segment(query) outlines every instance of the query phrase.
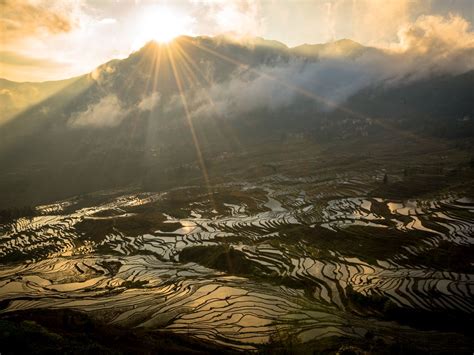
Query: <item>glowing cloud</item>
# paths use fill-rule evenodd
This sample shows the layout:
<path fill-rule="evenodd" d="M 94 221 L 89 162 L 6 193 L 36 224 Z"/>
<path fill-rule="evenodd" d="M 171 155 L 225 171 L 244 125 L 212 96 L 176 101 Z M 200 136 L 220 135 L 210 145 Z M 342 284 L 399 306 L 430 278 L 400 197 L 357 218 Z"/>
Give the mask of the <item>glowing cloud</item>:
<path fill-rule="evenodd" d="M 123 107 L 120 101 L 115 95 L 109 95 L 104 97 L 97 103 L 89 106 L 85 111 L 79 112 L 72 115 L 69 121 L 69 125 L 74 128 L 91 127 L 93 128 L 112 127 L 116 126 L 121 123 L 129 111 Z"/>
<path fill-rule="evenodd" d="M 153 110 L 159 102 L 160 100 L 160 95 L 158 92 L 154 92 L 148 96 L 144 97 L 138 104 L 138 109 L 142 111 L 149 111 Z"/>

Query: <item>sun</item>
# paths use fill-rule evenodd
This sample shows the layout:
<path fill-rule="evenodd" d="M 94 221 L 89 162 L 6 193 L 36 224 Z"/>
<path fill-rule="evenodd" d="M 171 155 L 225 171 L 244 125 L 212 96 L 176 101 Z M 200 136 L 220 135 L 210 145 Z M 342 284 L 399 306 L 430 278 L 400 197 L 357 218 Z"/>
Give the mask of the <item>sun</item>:
<path fill-rule="evenodd" d="M 142 35 L 145 40 L 154 40 L 161 43 L 166 43 L 181 35 L 190 34 L 190 29 L 191 19 L 187 16 L 179 13 L 179 12 L 168 7 L 160 6 L 155 6 L 147 9 L 146 13 L 144 13 L 141 21 Z"/>

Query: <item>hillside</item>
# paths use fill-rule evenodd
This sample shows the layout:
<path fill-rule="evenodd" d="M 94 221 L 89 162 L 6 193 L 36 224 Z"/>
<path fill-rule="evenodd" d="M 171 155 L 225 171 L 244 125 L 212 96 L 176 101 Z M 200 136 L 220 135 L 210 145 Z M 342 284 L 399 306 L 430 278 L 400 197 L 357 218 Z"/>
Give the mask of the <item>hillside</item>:
<path fill-rule="evenodd" d="M 467 139 L 467 155 L 471 149 L 470 141 L 474 134 L 473 94 L 474 72 L 420 74 L 410 67 L 391 73 L 384 67 L 399 57 L 346 40 L 320 45 L 307 45 L 291 49 L 280 43 L 259 38 L 242 43 L 221 36 L 217 37 L 180 37 L 167 46 L 151 42 L 124 60 L 114 60 L 100 66 L 90 74 L 59 82 L 36 84 L 19 84 L 3 81 L 2 85 L 9 90 L 36 90 L 42 94 L 28 99 L 32 104 L 0 128 L 0 190 L 3 207 L 43 202 L 101 189 L 143 185 L 152 177 L 158 187 L 161 183 L 169 184 L 168 172 L 178 169 L 202 170 L 222 153 L 245 157 L 248 152 L 279 144 L 285 137 L 300 136 L 308 141 L 327 144 L 348 139 L 358 139 L 360 145 L 375 144 L 388 132 L 403 132 L 436 139 Z"/>

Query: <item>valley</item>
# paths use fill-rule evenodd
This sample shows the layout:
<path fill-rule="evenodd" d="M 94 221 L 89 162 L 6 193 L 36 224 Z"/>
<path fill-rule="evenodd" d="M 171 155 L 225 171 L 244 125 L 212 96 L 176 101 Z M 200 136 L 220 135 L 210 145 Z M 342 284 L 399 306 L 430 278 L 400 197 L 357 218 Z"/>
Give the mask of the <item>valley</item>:
<path fill-rule="evenodd" d="M 474 175 L 463 152 L 440 145 L 440 154 L 447 162 L 443 172 L 414 145 L 405 144 L 405 150 L 411 149 L 410 161 L 402 167 L 391 159 L 390 149 L 380 149 L 363 159 L 364 152 L 348 153 L 352 150 L 329 154 L 307 144 L 305 149 L 293 144 L 281 155 L 272 155 L 273 165 L 269 168 L 251 153 L 243 163 L 250 169 L 245 173 L 234 170 L 238 163 L 224 169 L 225 161 L 209 164 L 222 175 L 209 171 L 211 178 L 219 182 L 207 185 L 191 180 L 180 186 L 153 191 L 106 190 L 36 207 L 35 215 L 2 222 L 0 236 L 0 293 L 2 318 L 34 310 L 79 311 L 98 323 L 150 332 L 169 332 L 229 351 L 269 351 L 273 349 L 295 349 L 299 352 L 321 350 L 346 343 L 361 349 L 388 349 L 401 344 L 417 351 L 468 351 L 472 345 L 469 327 L 473 312 L 473 273 L 474 197 L 471 183 Z M 291 159 L 292 151 L 298 152 L 299 159 Z M 444 184 L 434 184 L 431 180 L 442 180 Z M 328 160 L 318 169 L 324 156 Z"/>

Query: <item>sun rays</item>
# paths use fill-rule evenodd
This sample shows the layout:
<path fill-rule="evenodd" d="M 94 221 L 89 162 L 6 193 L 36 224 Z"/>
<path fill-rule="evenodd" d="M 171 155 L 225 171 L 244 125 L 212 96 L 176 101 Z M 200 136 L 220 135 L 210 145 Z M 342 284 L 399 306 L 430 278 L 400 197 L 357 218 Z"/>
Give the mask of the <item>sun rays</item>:
<path fill-rule="evenodd" d="M 195 131 L 191 115 L 189 109 L 180 75 L 176 66 L 175 60 L 173 55 L 173 51 L 170 50 L 170 46 L 165 46 L 168 55 L 179 92 L 180 97 L 182 102 L 186 117 L 188 125 L 192 138 L 198 160 L 203 176 L 206 186 L 210 189 L 209 177 L 207 171 L 203 157 L 199 141 Z"/>
<path fill-rule="evenodd" d="M 329 107 L 333 110 L 339 110 L 355 118 L 360 119 L 369 120 L 374 123 L 385 129 L 399 134 L 408 138 L 418 141 L 429 141 L 427 139 L 410 132 L 396 128 L 389 124 L 378 119 L 356 111 L 302 87 L 291 83 L 269 74 L 261 70 L 252 67 L 248 64 L 226 55 L 218 52 L 201 44 L 199 44 L 194 40 L 183 37 L 183 39 L 192 45 L 214 56 L 232 64 L 254 73 L 259 76 L 263 77 L 274 82 L 303 96 Z"/>
<path fill-rule="evenodd" d="M 169 43 L 151 43 L 149 52 L 141 58 L 135 69 L 141 68 L 150 74 L 147 78 L 145 85 L 145 92 L 159 92 L 162 88 L 164 75 L 171 75 L 176 86 L 177 91 L 184 113 L 186 124 L 189 130 L 196 155 L 197 161 L 203 177 L 204 182 L 209 192 L 211 192 L 211 185 L 205 158 L 203 152 L 201 142 L 194 126 L 193 118 L 193 114 L 189 106 L 187 94 L 191 88 L 196 87 L 200 88 L 211 106 L 215 106 L 210 95 L 207 91 L 207 86 L 212 84 L 206 77 L 197 64 L 180 44 L 179 39 Z M 227 131 L 228 137 L 239 145 L 240 144 L 233 135 L 232 132 Z M 225 120 L 219 120 L 220 125 L 216 123 L 217 128 L 225 124 Z M 153 119 L 153 112 L 150 112 L 150 118 Z M 128 89 L 133 85 L 130 83 Z"/>
<path fill-rule="evenodd" d="M 217 129 L 212 132 L 227 140 L 237 147 L 241 147 L 238 136 L 227 121 L 216 108 L 211 92 L 214 82 L 208 75 L 198 58 L 204 53 L 216 59 L 224 61 L 272 82 L 297 94 L 315 101 L 333 110 L 337 110 L 357 119 L 369 120 L 389 131 L 397 133 L 407 138 L 419 141 L 424 139 L 414 134 L 395 128 L 391 125 L 335 102 L 312 91 L 259 69 L 230 56 L 210 48 L 195 38 L 182 36 L 168 43 L 151 43 L 143 49 L 144 53 L 133 70 L 139 70 L 147 73 L 144 87 L 144 95 L 168 89 L 173 86 L 176 93 L 176 97 L 181 104 L 186 125 L 189 130 L 192 145 L 196 155 L 197 163 L 202 174 L 203 182 L 211 193 L 211 179 L 208 168 L 206 156 L 209 155 L 208 148 L 212 142 L 208 142 L 205 132 L 196 129 L 195 119 L 201 116 L 196 116 L 195 103 L 196 91 L 214 112 L 206 117 L 208 123 L 214 124 Z M 157 113 L 151 109 L 149 119 L 154 121 Z M 125 90 L 132 90 L 134 84 L 130 82 Z"/>

